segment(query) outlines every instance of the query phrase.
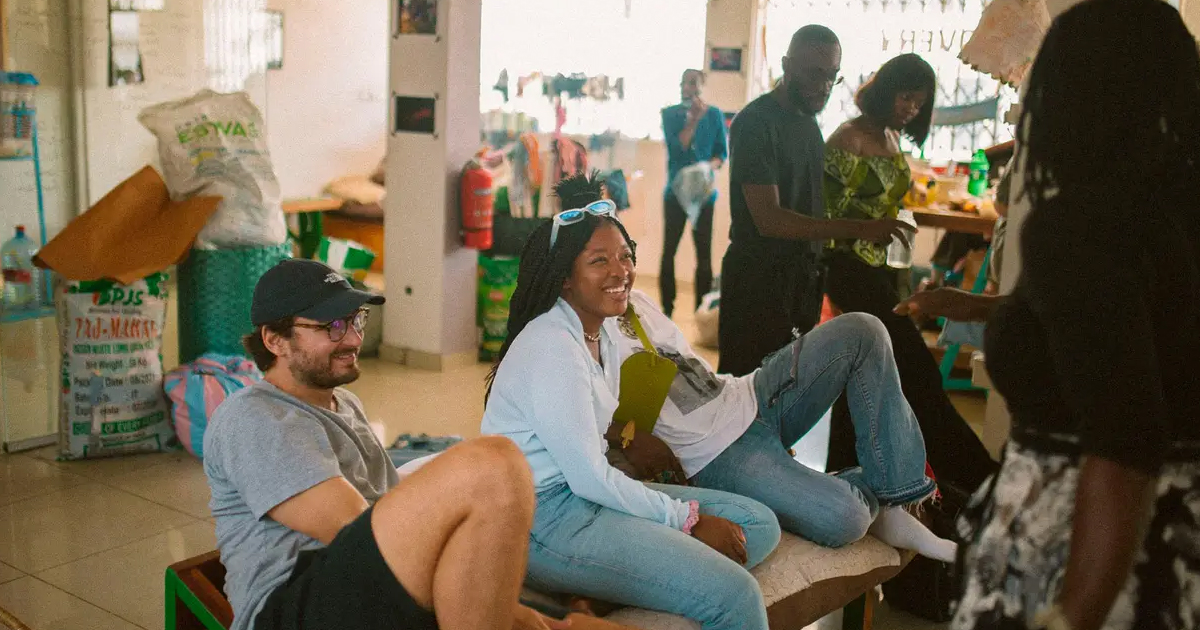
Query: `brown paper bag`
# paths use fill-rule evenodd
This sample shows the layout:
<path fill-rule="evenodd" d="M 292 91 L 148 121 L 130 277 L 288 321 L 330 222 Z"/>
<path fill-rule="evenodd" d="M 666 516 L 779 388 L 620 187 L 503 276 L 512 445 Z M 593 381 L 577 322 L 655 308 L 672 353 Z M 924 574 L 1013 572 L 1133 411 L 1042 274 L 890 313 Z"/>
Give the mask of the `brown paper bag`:
<path fill-rule="evenodd" d="M 147 166 L 116 187 L 86 212 L 70 222 L 65 229 L 38 252 L 33 261 L 40 267 L 49 268 L 68 280 L 88 280 L 109 279 L 128 284 L 184 260 L 197 235 L 221 202 L 221 197 L 195 197 L 179 202 L 171 201 L 165 182 L 152 167 Z"/>

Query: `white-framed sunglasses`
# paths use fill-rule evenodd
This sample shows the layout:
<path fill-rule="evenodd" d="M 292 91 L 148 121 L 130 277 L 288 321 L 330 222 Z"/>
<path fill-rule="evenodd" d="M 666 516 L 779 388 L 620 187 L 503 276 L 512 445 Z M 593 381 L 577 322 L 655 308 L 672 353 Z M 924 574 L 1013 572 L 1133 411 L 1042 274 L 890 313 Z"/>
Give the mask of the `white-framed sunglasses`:
<path fill-rule="evenodd" d="M 616 218 L 616 204 L 610 200 L 604 199 L 590 203 L 584 207 L 562 211 L 553 217 L 553 224 L 548 248 L 552 250 L 556 242 L 560 226 L 568 226 L 582 221 L 587 215 L 598 216 L 608 216 Z"/>

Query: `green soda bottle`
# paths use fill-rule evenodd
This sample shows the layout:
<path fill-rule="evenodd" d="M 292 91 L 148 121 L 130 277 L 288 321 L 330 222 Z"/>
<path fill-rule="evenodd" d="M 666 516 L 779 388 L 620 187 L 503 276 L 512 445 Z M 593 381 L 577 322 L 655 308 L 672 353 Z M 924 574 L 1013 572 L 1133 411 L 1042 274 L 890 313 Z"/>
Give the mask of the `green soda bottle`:
<path fill-rule="evenodd" d="M 990 164 L 983 150 L 977 150 L 974 155 L 969 166 L 969 172 L 968 193 L 973 196 L 982 196 L 987 189 L 988 183 L 988 175 L 990 168 Z"/>

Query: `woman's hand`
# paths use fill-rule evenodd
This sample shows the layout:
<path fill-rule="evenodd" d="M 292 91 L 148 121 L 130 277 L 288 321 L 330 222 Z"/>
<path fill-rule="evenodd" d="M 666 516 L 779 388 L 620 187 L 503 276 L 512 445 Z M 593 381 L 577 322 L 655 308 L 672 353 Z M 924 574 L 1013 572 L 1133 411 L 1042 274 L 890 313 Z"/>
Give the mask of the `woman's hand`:
<path fill-rule="evenodd" d="M 744 565 L 748 560 L 746 545 L 746 538 L 741 527 L 725 519 L 716 516 L 700 514 L 698 521 L 692 530 L 692 536 L 740 565 Z"/>
<path fill-rule="evenodd" d="M 886 217 L 878 219 L 861 221 L 859 239 L 882 244 L 889 244 L 894 239 L 900 239 L 906 244 L 911 246 L 916 230 L 912 225 L 896 219 Z"/>
<path fill-rule="evenodd" d="M 921 315 L 929 317 L 944 317 L 957 321 L 967 321 L 970 310 L 968 303 L 969 294 L 961 290 L 943 287 L 927 291 L 918 292 L 895 307 L 894 312 L 900 315 Z"/>
<path fill-rule="evenodd" d="M 957 289 L 943 287 L 932 290 L 918 292 L 896 306 L 894 312 L 900 315 L 916 315 L 928 317 L 944 317 L 950 320 L 963 322 L 986 321 L 1002 299 L 998 296 L 981 295 L 973 294 Z"/>
<path fill-rule="evenodd" d="M 622 450 L 626 459 L 636 472 L 637 479 L 686 486 L 690 484 L 679 460 L 668 445 L 651 433 L 636 429 L 634 439 Z"/>

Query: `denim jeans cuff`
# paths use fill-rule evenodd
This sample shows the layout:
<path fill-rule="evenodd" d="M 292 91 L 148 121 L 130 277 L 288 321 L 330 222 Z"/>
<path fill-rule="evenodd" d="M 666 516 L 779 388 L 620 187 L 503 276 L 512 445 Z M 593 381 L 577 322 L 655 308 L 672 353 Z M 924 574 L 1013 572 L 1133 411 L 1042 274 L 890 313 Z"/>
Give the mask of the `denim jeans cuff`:
<path fill-rule="evenodd" d="M 921 481 L 895 489 L 882 490 L 875 490 L 874 493 L 881 506 L 903 506 L 918 503 L 933 495 L 937 488 L 935 481 L 925 476 Z"/>

